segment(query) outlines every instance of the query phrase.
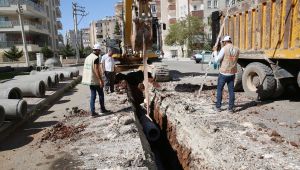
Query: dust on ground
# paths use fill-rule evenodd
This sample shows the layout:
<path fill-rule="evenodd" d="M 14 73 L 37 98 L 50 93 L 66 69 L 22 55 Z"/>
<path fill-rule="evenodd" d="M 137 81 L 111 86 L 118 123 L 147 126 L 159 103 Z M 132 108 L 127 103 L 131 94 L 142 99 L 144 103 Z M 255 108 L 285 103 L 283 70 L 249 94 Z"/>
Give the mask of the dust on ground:
<path fill-rule="evenodd" d="M 25 125 L 12 135 L 7 138 L 7 140 L 1 142 L 0 149 L 0 155 L 1 169 L 98 169 L 112 169 L 116 168 L 125 169 L 147 169 L 155 166 L 153 155 L 149 152 L 144 151 L 144 148 L 149 146 L 141 141 L 140 136 L 139 127 L 136 123 L 135 117 L 128 102 L 126 94 L 109 94 L 105 96 L 105 104 L 107 109 L 111 110 L 111 114 L 101 114 L 100 117 L 92 118 L 87 111 L 89 107 L 89 88 L 83 85 L 79 85 L 69 92 L 52 106 L 49 110 L 45 111 L 41 116 L 34 121 Z M 96 110 L 99 110 L 99 102 L 97 98 L 96 103 Z"/>
<path fill-rule="evenodd" d="M 162 90 L 153 93 L 152 96 L 156 96 L 152 100 L 159 109 L 160 116 L 154 115 L 157 122 L 163 127 L 167 127 L 170 132 L 175 133 L 176 139 L 172 139 L 174 148 L 179 148 L 178 153 L 179 157 L 181 152 L 190 151 L 188 155 L 182 155 L 181 162 L 191 169 L 201 169 L 205 168 L 214 169 L 300 169 L 300 122 L 299 99 L 295 98 L 283 98 L 276 101 L 256 101 L 248 97 L 242 92 L 236 93 L 236 111 L 233 115 L 227 112 L 228 96 L 226 89 L 223 95 L 223 104 L 221 113 L 217 113 L 213 109 L 216 98 L 216 77 L 208 77 L 200 97 L 198 97 L 198 90 L 202 81 L 202 76 L 191 76 L 187 77 L 181 77 L 175 81 L 161 84 Z M 169 134 L 170 139 L 173 134 Z"/>

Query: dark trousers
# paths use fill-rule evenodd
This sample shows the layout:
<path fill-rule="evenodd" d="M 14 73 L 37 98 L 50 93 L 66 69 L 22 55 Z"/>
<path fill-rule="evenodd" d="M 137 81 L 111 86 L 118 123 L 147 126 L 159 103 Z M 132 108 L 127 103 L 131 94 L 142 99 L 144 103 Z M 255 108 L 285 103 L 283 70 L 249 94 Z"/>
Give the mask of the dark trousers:
<path fill-rule="evenodd" d="M 106 71 L 104 72 L 105 76 L 105 90 L 107 93 L 110 89 L 111 94 L 112 93 L 114 92 L 114 86 L 115 76 L 115 72 L 110 72 Z"/>
<path fill-rule="evenodd" d="M 103 88 L 102 88 L 98 85 L 91 85 L 90 88 L 91 93 L 90 104 L 90 111 L 93 113 L 95 113 L 95 107 L 96 93 L 98 93 L 99 97 L 99 101 L 101 110 L 105 110 L 104 101 L 104 97 Z"/>
<path fill-rule="evenodd" d="M 216 107 L 219 108 L 221 107 L 222 99 L 222 94 L 224 86 L 227 83 L 229 95 L 229 105 L 228 109 L 233 109 L 234 105 L 235 98 L 234 89 L 234 85 L 235 75 L 225 76 L 227 75 L 219 74 L 218 80 L 217 91 L 217 100 Z"/>

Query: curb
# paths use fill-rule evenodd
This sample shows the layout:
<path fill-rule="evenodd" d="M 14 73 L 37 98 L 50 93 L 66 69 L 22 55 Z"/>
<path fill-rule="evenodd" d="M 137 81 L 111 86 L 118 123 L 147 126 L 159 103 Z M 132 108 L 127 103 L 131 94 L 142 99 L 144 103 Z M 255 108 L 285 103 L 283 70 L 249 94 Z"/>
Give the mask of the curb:
<path fill-rule="evenodd" d="M 48 97 L 43 100 L 37 104 L 34 108 L 29 110 L 26 118 L 22 120 L 19 120 L 13 121 L 7 124 L 0 127 L 0 141 L 4 140 L 7 137 L 14 132 L 14 131 L 25 123 L 29 121 L 33 120 L 34 116 L 36 116 L 40 114 L 42 110 L 49 106 L 52 103 L 61 97 L 67 91 L 73 88 L 79 83 L 80 83 L 82 78 L 83 77 L 79 76 L 77 78 L 70 83 L 55 92 L 55 93 Z"/>

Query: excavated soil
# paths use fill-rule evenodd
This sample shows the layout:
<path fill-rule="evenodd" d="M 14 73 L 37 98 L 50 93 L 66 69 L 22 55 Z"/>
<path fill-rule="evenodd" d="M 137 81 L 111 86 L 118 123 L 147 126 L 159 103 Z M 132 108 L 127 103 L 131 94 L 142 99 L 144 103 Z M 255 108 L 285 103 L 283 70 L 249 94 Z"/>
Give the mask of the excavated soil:
<path fill-rule="evenodd" d="M 193 79 L 200 79 L 197 77 L 188 77 L 175 82 L 161 83 L 162 89 L 152 91 L 152 117 L 166 135 L 172 147 L 176 152 L 183 169 L 300 169 L 300 141 L 299 130 L 300 115 L 298 112 L 282 107 L 282 104 L 276 101 L 268 101 L 260 102 L 246 97 L 244 93 L 236 93 L 236 112 L 233 114 L 226 112 L 228 94 L 225 89 L 223 96 L 224 105 L 222 107 L 223 111 L 219 113 L 215 112 L 213 108 L 216 97 L 215 81 L 209 81 L 206 85 L 200 97 L 197 97 L 199 85 L 193 83 Z"/>

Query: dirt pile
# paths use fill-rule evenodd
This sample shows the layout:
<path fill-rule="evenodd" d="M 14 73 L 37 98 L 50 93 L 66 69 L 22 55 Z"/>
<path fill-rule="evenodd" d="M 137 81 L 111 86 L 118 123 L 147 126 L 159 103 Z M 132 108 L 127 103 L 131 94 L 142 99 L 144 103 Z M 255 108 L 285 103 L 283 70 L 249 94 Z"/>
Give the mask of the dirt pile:
<path fill-rule="evenodd" d="M 71 126 L 66 125 L 65 123 L 59 122 L 50 129 L 46 130 L 44 134 L 42 135 L 41 142 L 49 140 L 53 142 L 59 139 L 62 139 L 71 138 L 77 134 L 78 134 L 83 131 L 87 126 L 88 125 L 81 124 L 77 126 L 69 125 Z"/>

